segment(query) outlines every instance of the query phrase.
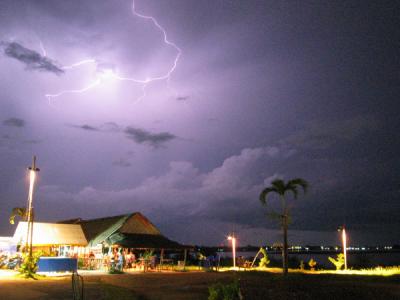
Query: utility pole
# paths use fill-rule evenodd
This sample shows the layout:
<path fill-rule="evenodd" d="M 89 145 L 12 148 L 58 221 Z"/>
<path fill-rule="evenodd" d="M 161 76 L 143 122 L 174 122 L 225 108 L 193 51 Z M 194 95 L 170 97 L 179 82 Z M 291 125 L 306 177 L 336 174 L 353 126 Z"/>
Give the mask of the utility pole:
<path fill-rule="evenodd" d="M 341 232 L 342 248 L 344 259 L 344 270 L 347 270 L 347 236 L 344 224 L 343 226 L 338 227 L 338 231 Z"/>
<path fill-rule="evenodd" d="M 345 228 L 343 225 L 342 232 L 342 242 L 343 246 L 344 262 L 344 269 L 347 270 L 347 237 Z"/>
<path fill-rule="evenodd" d="M 232 252 L 233 264 L 233 268 L 236 269 L 236 238 L 234 234 L 230 235 L 232 236 L 228 236 L 228 240 L 231 240 L 232 244 Z"/>
<path fill-rule="evenodd" d="M 30 175 L 30 181 L 28 198 L 27 215 L 27 233 L 26 246 L 26 250 L 27 252 L 29 248 L 29 255 L 30 261 L 32 258 L 32 254 L 33 232 L 34 215 L 33 204 L 33 195 L 34 185 L 36 177 L 36 172 L 41 171 L 36 166 L 36 156 L 33 156 L 32 166 L 28 168 Z"/>

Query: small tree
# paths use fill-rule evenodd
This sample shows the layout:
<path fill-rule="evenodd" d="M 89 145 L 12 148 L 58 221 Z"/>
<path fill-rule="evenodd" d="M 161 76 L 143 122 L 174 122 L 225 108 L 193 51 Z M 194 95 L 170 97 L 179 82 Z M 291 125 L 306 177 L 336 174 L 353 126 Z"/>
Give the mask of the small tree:
<path fill-rule="evenodd" d="M 300 270 L 304 270 L 305 265 L 304 267 L 304 261 L 302 260 L 301 259 L 300 264 L 299 266 Z"/>
<path fill-rule="evenodd" d="M 261 248 L 260 251 L 263 255 L 263 256 L 260 261 L 259 263 L 259 267 L 265 267 L 265 268 L 269 265 L 270 261 L 267 254 L 266 250 L 263 248 Z"/>
<path fill-rule="evenodd" d="M 315 265 L 316 267 L 317 263 L 313 258 L 311 258 L 308 263 L 309 267 L 310 267 L 311 271 L 314 271 L 315 269 Z"/>
<path fill-rule="evenodd" d="M 21 275 L 25 278 L 29 278 L 36 279 L 36 273 L 38 269 L 38 265 L 39 257 L 43 255 L 43 251 L 37 251 L 32 254 L 32 257 L 28 254 L 23 254 L 23 259 L 21 265 L 18 270 Z"/>
<path fill-rule="evenodd" d="M 336 258 L 337 259 L 331 258 L 333 257 L 328 257 L 329 260 L 334 266 L 335 264 L 336 270 L 341 270 L 344 265 L 345 262 L 344 255 L 343 253 L 339 253 Z"/>
<path fill-rule="evenodd" d="M 259 195 L 259 199 L 263 205 L 267 205 L 267 199 L 270 194 L 277 194 L 281 202 L 281 213 L 272 214 L 279 217 L 283 233 L 283 251 L 282 249 L 283 274 L 287 276 L 288 270 L 288 235 L 289 213 L 289 206 L 286 197 L 288 193 L 292 193 L 294 199 L 296 199 L 299 193 L 299 188 L 301 188 L 305 194 L 308 188 L 308 182 L 301 178 L 296 178 L 286 182 L 281 179 L 276 179 L 272 181 L 271 185 L 263 189 Z"/>

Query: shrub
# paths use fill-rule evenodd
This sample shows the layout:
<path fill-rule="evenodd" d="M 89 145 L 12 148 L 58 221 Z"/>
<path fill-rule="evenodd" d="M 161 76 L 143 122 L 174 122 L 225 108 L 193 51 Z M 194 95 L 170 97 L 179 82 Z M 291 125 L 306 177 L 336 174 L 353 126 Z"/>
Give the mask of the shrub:
<path fill-rule="evenodd" d="M 302 260 L 301 259 L 300 264 L 299 266 L 300 270 L 304 270 L 305 268 L 304 261 Z"/>
<path fill-rule="evenodd" d="M 124 272 L 119 270 L 115 268 L 111 268 L 108 272 L 110 274 L 124 274 Z"/>
<path fill-rule="evenodd" d="M 341 253 L 339 254 L 338 254 L 336 259 L 332 258 L 333 257 L 328 257 L 329 261 L 333 264 L 335 265 L 336 269 L 336 270 L 340 270 L 344 265 L 344 255 L 345 254 Z"/>
<path fill-rule="evenodd" d="M 263 257 L 260 261 L 259 263 L 259 267 L 267 267 L 270 263 L 270 261 L 267 254 L 266 250 L 263 248 L 260 249 L 260 250 L 263 255 Z"/>
<path fill-rule="evenodd" d="M 21 265 L 18 270 L 21 275 L 26 278 L 29 278 L 36 279 L 36 274 L 38 267 L 37 262 L 38 264 L 39 257 L 43 255 L 43 251 L 32 252 L 32 256 L 29 256 L 29 254 L 23 254 L 23 259 Z"/>
<path fill-rule="evenodd" d="M 315 269 L 315 265 L 316 267 L 317 263 L 313 258 L 311 258 L 308 263 L 309 267 L 310 267 L 311 271 L 314 271 Z"/>

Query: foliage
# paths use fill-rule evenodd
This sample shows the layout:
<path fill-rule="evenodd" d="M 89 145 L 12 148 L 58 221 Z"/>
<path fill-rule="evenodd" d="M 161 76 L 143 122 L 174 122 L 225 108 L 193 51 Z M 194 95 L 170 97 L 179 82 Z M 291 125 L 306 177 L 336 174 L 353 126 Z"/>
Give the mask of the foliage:
<path fill-rule="evenodd" d="M 36 274 L 38 267 L 37 263 L 38 263 L 39 258 L 43 255 L 43 251 L 37 251 L 32 253 L 32 256 L 29 256 L 29 254 L 23 254 L 23 259 L 21 265 L 18 270 L 21 275 L 25 278 L 29 278 L 36 279 Z"/>
<path fill-rule="evenodd" d="M 312 271 L 316 270 L 315 269 L 315 265 L 316 267 L 317 263 L 313 258 L 311 258 L 308 263 L 309 266 Z"/>
<path fill-rule="evenodd" d="M 300 264 L 299 266 L 300 270 L 304 270 L 305 269 L 305 265 L 303 259 L 302 261 L 301 259 Z"/>
<path fill-rule="evenodd" d="M 78 258 L 78 269 L 83 269 L 84 267 L 84 263 L 83 258 Z"/>
<path fill-rule="evenodd" d="M 109 272 L 107 273 L 112 274 L 124 274 L 124 272 L 120 270 L 119 270 L 116 268 L 110 268 Z"/>
<path fill-rule="evenodd" d="M 259 267 L 267 267 L 270 263 L 270 261 L 267 254 L 266 250 L 264 248 L 260 248 L 260 252 L 263 254 L 263 258 L 261 259 L 259 263 Z"/>
<path fill-rule="evenodd" d="M 286 183 L 281 179 L 277 179 L 273 181 L 272 180 L 271 186 L 264 189 L 261 193 L 259 198 L 262 203 L 262 204 L 266 204 L 267 196 L 271 193 L 276 193 L 281 196 L 285 196 L 287 192 L 292 192 L 294 196 L 294 198 L 297 198 L 298 194 L 298 189 L 299 185 L 303 190 L 305 194 L 308 188 L 308 182 L 303 179 L 299 178 L 297 178 L 295 179 L 290 180 Z"/>
<path fill-rule="evenodd" d="M 240 292 L 238 280 L 228 284 L 217 283 L 213 285 L 212 285 L 208 288 L 209 292 L 209 295 L 208 300 L 240 300 L 239 296 Z"/>
<path fill-rule="evenodd" d="M 301 188 L 305 194 L 308 188 L 308 182 L 301 178 L 296 178 L 285 182 L 281 179 L 276 179 L 272 181 L 271 186 L 264 188 L 259 195 L 259 199 L 262 204 L 265 205 L 267 204 L 267 199 L 270 194 L 278 194 L 281 202 L 281 212 L 279 213 L 272 211 L 271 215 L 275 218 L 279 219 L 282 227 L 283 233 L 283 254 L 282 252 L 283 260 L 283 272 L 286 276 L 288 272 L 288 245 L 287 236 L 288 226 L 290 218 L 289 213 L 289 208 L 286 202 L 285 196 L 288 192 L 292 193 L 294 198 L 297 199 L 299 192 L 299 188 Z"/>
<path fill-rule="evenodd" d="M 200 260 L 206 260 L 206 256 L 202 254 L 199 250 L 199 252 L 197 252 L 197 259 Z"/>
<path fill-rule="evenodd" d="M 345 254 L 342 253 L 338 254 L 336 259 L 332 258 L 333 257 L 328 257 L 329 260 L 334 266 L 335 264 L 336 270 L 341 270 L 344 265 L 345 262 L 344 255 Z"/>
<path fill-rule="evenodd" d="M 15 218 L 17 216 L 19 216 L 24 219 L 25 218 L 27 217 L 27 212 L 26 208 L 22 207 L 15 207 L 14 209 L 13 207 L 9 220 L 10 224 L 14 224 Z"/>
<path fill-rule="evenodd" d="M 153 256 L 153 252 L 155 251 L 152 250 L 148 250 L 144 252 L 142 256 L 143 259 L 149 259 Z"/>

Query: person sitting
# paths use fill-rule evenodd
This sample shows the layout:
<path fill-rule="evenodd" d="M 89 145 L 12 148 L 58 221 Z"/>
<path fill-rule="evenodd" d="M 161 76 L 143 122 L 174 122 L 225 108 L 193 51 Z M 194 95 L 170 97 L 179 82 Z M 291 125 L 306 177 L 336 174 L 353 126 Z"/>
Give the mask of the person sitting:
<path fill-rule="evenodd" d="M 89 255 L 89 268 L 90 270 L 94 270 L 95 268 L 95 256 L 93 252 L 91 251 Z"/>
<path fill-rule="evenodd" d="M 118 259 L 117 268 L 119 271 L 123 271 L 124 263 L 124 256 L 122 252 L 122 249 L 121 252 L 118 252 Z"/>

